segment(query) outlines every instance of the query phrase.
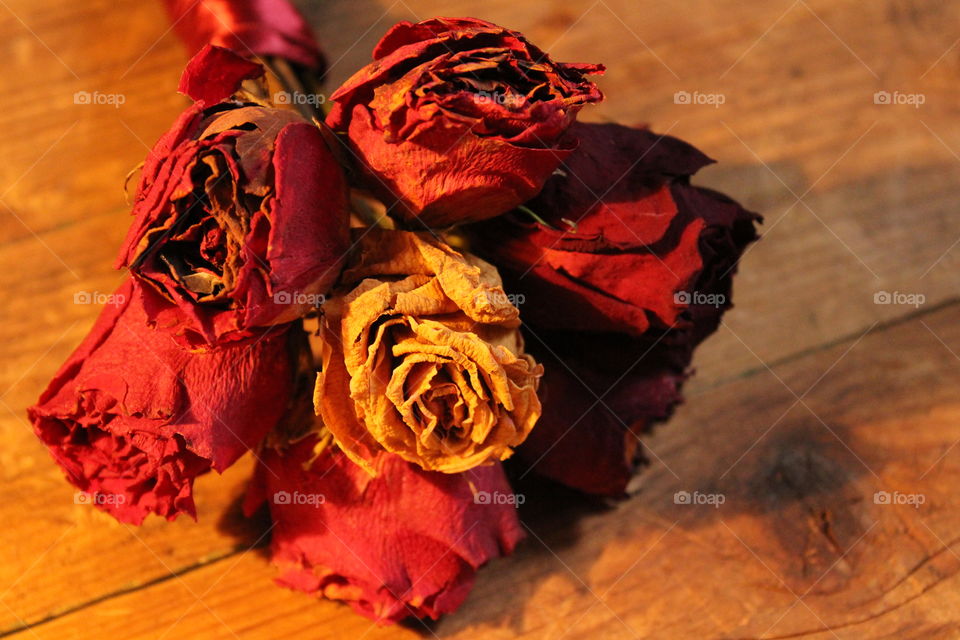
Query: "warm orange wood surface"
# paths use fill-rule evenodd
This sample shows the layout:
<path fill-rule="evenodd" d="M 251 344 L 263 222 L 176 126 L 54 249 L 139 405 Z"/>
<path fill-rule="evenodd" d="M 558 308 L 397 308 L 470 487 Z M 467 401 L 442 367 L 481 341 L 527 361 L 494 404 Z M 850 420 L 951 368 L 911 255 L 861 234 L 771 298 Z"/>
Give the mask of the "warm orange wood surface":
<path fill-rule="evenodd" d="M 156 1 L 0 0 L 3 108 L 0 112 L 0 438 L 0 637 L 31 638 L 564 638 L 960 638 L 960 307 L 958 303 L 960 214 L 960 5 L 930 1 L 567 0 L 563 2 L 351 0 L 300 1 L 329 53 L 333 87 L 368 60 L 372 46 L 393 21 L 441 15 L 476 15 L 523 31 L 558 60 L 604 62 L 610 70 L 600 82 L 609 99 L 584 117 L 639 123 L 691 140 L 720 163 L 699 175 L 698 182 L 726 191 L 766 216 L 765 238 L 746 254 L 736 286 L 736 308 L 698 354 L 685 406 L 648 442 L 653 460 L 635 498 L 601 512 L 570 496 L 534 494 L 521 515 L 530 534 L 514 556 L 485 568 L 463 610 L 433 625 L 377 629 L 345 607 L 276 588 L 264 552 L 263 523 L 242 521 L 237 506 L 251 461 L 197 483 L 199 522 L 150 520 L 135 530 L 73 500 L 73 491 L 32 433 L 23 413 L 92 323 L 98 308 L 73 303 L 76 291 L 110 292 L 123 276 L 109 268 L 128 222 L 122 181 L 186 102 L 174 90 L 185 56 Z M 724 494 L 720 508 L 674 504 L 675 491 Z M 873 304 L 879 290 L 924 295 L 921 307 Z M 121 106 L 74 104 L 75 91 L 122 94 Z M 677 91 L 723 94 L 722 106 L 675 104 Z M 877 490 L 924 496 L 920 507 L 874 503 Z M 875 104 L 876 91 L 923 95 L 922 106 Z"/>

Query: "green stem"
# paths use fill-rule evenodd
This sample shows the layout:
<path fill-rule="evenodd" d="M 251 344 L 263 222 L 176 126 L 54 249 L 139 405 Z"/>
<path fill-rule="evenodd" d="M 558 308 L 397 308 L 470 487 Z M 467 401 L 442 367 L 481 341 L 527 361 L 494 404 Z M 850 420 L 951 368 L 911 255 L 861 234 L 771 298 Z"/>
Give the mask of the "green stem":
<path fill-rule="evenodd" d="M 558 230 L 547 222 L 531 209 L 524 205 L 518 205 L 516 209 L 526 214 L 532 218 L 537 222 L 542 225 L 550 229 L 554 230 Z"/>

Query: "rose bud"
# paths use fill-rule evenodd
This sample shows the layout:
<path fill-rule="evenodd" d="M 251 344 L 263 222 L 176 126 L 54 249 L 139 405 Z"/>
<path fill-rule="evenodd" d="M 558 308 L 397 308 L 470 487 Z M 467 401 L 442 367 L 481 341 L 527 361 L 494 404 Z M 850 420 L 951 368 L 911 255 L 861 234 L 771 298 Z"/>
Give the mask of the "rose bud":
<path fill-rule="evenodd" d="M 318 75 L 322 75 L 326 65 L 324 58 L 308 24 L 294 6 L 286 0 L 164 0 L 172 25 L 192 54 L 209 44 L 231 49 L 241 55 L 263 57 L 276 56 L 314 70 Z"/>
<path fill-rule="evenodd" d="M 497 216 L 533 197 L 564 158 L 576 147 L 576 138 L 567 133 L 581 106 L 602 100 L 602 94 L 584 75 L 603 72 L 602 65 L 556 63 L 519 33 L 473 18 L 437 18 L 414 24 L 405 21 L 393 27 L 374 49 L 374 62 L 357 73 L 331 96 L 335 104 L 326 121 L 336 131 L 345 132 L 351 147 L 361 161 L 368 185 L 403 221 L 418 218 L 423 225 L 438 227 Z"/>
<path fill-rule="evenodd" d="M 292 443 L 284 451 L 265 447 L 244 506 L 248 515 L 267 500 L 273 524 L 271 547 L 272 561 L 281 568 L 280 585 L 331 599 L 346 601 L 359 613 L 386 625 L 409 616 L 436 618 L 459 607 L 471 590 L 477 569 L 491 559 L 511 553 L 523 534 L 514 505 L 516 501 L 499 463 L 460 474 L 429 473 L 390 454 L 381 453 L 371 462 L 378 472 L 375 478 L 353 463 L 333 444 L 323 447 L 315 434 Z"/>
<path fill-rule="evenodd" d="M 524 353 L 517 309 L 504 293 L 496 268 L 468 254 L 461 254 L 427 234 L 371 229 L 358 231 L 357 246 L 342 276 L 342 288 L 326 307 L 322 349 L 322 374 L 318 377 L 315 401 L 319 415 L 346 454 L 371 472 L 379 451 L 388 451 L 427 470 L 455 473 L 505 458 L 527 437 L 542 411 L 536 391 L 542 368 Z"/>
<path fill-rule="evenodd" d="M 711 160 L 691 146 L 676 139 L 617 124 L 576 124 L 573 129 L 582 143 L 527 207 L 543 221 L 525 220 L 521 212 L 466 227 L 472 250 L 499 266 L 509 289 L 524 298 L 523 313 L 528 332 L 528 349 L 549 367 L 541 393 L 546 408 L 537 429 L 518 452 L 518 462 L 578 489 L 608 495 L 622 494 L 642 455 L 637 436 L 668 415 L 678 401 L 695 346 L 716 329 L 723 312 L 730 307 L 732 278 L 741 254 L 756 237 L 756 216 L 721 194 L 689 185 L 690 176 Z M 577 464 L 587 460 L 605 460 L 603 464 Z"/>
<path fill-rule="evenodd" d="M 92 503 L 125 523 L 138 524 L 151 512 L 172 520 L 182 512 L 196 518 L 192 489 L 194 478 L 212 469 L 222 473 L 276 425 L 291 398 L 297 334 L 280 326 L 248 342 L 201 353 L 191 353 L 176 343 L 169 334 L 150 329 L 142 306 L 140 285 L 130 279 L 114 293 L 87 337 L 59 370 L 36 404 L 27 411 L 35 430 L 70 480 Z"/>
<path fill-rule="evenodd" d="M 261 74 L 263 69 L 223 49 L 208 47 L 189 63 L 180 88 L 197 101 L 156 144 L 145 162 L 133 210 L 134 219 L 116 265 L 126 266 L 144 285 L 144 305 L 152 324 L 175 334 L 189 348 L 203 348 L 249 337 L 257 328 L 290 322 L 316 306 L 336 278 L 349 241 L 346 186 L 340 167 L 330 153 L 317 127 L 293 112 L 234 100 L 224 101 L 242 80 Z"/>

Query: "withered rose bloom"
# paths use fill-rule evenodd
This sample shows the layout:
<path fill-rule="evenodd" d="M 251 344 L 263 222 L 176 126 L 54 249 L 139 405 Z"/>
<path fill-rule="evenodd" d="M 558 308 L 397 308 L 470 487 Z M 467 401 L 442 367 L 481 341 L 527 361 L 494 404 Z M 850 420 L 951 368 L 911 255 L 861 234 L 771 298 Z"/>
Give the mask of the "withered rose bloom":
<path fill-rule="evenodd" d="M 292 112 L 237 100 L 226 100 L 241 80 L 263 73 L 261 68 L 223 49 L 208 47 L 195 57 L 185 73 L 180 87 L 199 102 L 187 110 L 153 148 L 144 165 L 133 211 L 134 219 L 116 266 L 127 266 L 144 285 L 145 307 L 153 325 L 176 334 L 182 343 L 194 349 L 247 338 L 255 328 L 293 321 L 317 304 L 336 278 L 349 240 L 346 186 L 341 169 L 329 151 L 317 127 Z"/>
<path fill-rule="evenodd" d="M 538 196 L 527 205 L 550 226 L 545 226 L 519 213 L 471 226 L 472 249 L 498 265 L 511 290 L 525 295 L 524 319 L 539 327 L 554 329 L 621 332 L 639 336 L 651 328 L 670 328 L 689 324 L 689 315 L 699 307 L 716 306 L 693 290 L 699 275 L 719 269 L 720 286 L 730 281 L 727 272 L 746 245 L 756 238 L 754 223 L 758 218 L 721 194 L 689 185 L 689 177 L 712 161 L 690 145 L 674 138 L 615 124 L 576 124 L 573 129 L 582 144 Z"/>
<path fill-rule="evenodd" d="M 387 33 L 374 50 L 374 62 L 357 73 L 332 95 L 334 105 L 327 121 L 333 129 L 346 134 L 367 175 L 366 184 L 384 200 L 394 214 L 407 221 L 417 217 L 425 226 L 436 227 L 497 216 L 533 197 L 564 158 L 576 147 L 576 137 L 567 133 L 582 105 L 602 100 L 602 93 L 584 76 L 602 72 L 602 65 L 556 63 L 519 33 L 473 18 L 437 18 L 418 23 L 400 22 Z"/>
<path fill-rule="evenodd" d="M 577 124 L 572 128 L 582 143 L 528 206 L 545 221 L 544 225 L 518 213 L 469 226 L 471 249 L 498 266 L 511 293 L 524 296 L 523 313 L 530 352 L 547 365 L 541 392 L 545 410 L 538 427 L 518 453 L 518 462 L 578 489 L 609 495 L 621 494 L 643 456 L 638 436 L 668 415 L 678 401 L 695 346 L 716 329 L 723 312 L 731 306 L 732 280 L 739 257 L 755 238 L 757 217 L 720 193 L 690 185 L 689 176 L 711 161 L 693 147 L 677 139 L 617 124 Z"/>
<path fill-rule="evenodd" d="M 455 473 L 508 457 L 533 429 L 541 410 L 536 390 L 542 368 L 524 353 L 518 311 L 505 294 L 495 268 L 468 254 L 461 254 L 427 234 L 373 229 L 358 231 L 357 247 L 343 274 L 341 292 L 325 306 L 322 365 L 315 396 L 318 413 L 347 455 L 370 471 L 380 451 L 390 452 L 427 470 Z"/>
<path fill-rule="evenodd" d="M 169 334 L 148 328 L 139 286 L 131 278 L 113 295 L 88 336 L 59 370 L 35 406 L 27 410 L 36 432 L 75 487 L 88 494 L 87 500 L 124 522 L 138 524 L 151 512 L 172 520 L 181 512 L 196 517 L 192 491 L 194 479 L 212 468 L 220 473 L 261 440 L 285 412 L 291 397 L 298 336 L 287 327 L 277 327 L 249 341 L 195 354 L 180 347 Z"/>
<path fill-rule="evenodd" d="M 332 445 L 321 448 L 317 436 L 312 434 L 281 449 L 267 448 L 263 451 L 244 507 L 248 514 L 267 500 L 273 522 L 271 549 L 272 561 L 281 568 L 280 585 L 348 603 L 358 612 L 384 625 L 410 616 L 436 618 L 459 607 L 471 590 L 477 569 L 491 559 L 510 553 L 523 535 L 509 487 L 500 464 L 480 467 L 462 474 L 428 472 L 393 455 L 380 452 L 372 462 L 378 473 L 374 478 Z"/>

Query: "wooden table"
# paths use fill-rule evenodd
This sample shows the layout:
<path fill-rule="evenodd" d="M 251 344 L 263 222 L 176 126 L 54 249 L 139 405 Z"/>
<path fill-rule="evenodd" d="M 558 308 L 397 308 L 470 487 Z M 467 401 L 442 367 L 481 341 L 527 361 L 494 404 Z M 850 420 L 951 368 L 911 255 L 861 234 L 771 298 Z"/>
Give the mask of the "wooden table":
<path fill-rule="evenodd" d="M 746 254 L 736 286 L 737 307 L 695 358 L 698 372 L 676 417 L 648 441 L 654 462 L 641 479 L 638 496 L 601 511 L 563 495 L 523 512 L 530 535 L 514 556 L 485 569 L 464 608 L 435 625 L 378 629 L 343 606 L 277 588 L 263 548 L 263 524 L 243 521 L 237 507 L 251 460 L 198 483 L 199 522 L 150 520 L 136 530 L 74 501 L 72 491 L 25 421 L 24 410 L 89 328 L 99 309 L 73 302 L 76 292 L 111 292 L 122 277 L 110 267 L 129 220 L 121 183 L 185 103 L 174 91 L 185 57 L 157 3 L 131 0 L 0 0 L 4 108 L 0 112 L 0 283 L 0 488 L 0 637 L 28 638 L 513 638 L 960 638 L 960 325 L 957 270 L 960 257 L 960 123 L 958 97 L 960 4 L 929 1 L 753 0 L 483 2 L 483 17 L 522 30 L 561 61 L 606 62 L 606 104 L 588 111 L 585 118 L 647 123 L 693 142 L 721 162 L 698 175 L 698 182 L 726 191 L 766 216 L 765 238 Z M 335 86 L 367 60 L 374 42 L 398 19 L 475 13 L 481 4 L 466 1 L 332 0 L 303 5 L 329 53 Z M 674 504 L 676 491 L 724 494 L 720 507 Z M 76 91 L 123 95 L 123 105 L 75 105 Z M 678 91 L 723 95 L 723 105 L 675 104 Z M 923 304 L 875 304 L 875 293 L 924 295 Z M 916 504 L 885 504 L 874 499 L 879 490 Z M 877 104 L 878 90 L 916 104 Z"/>

